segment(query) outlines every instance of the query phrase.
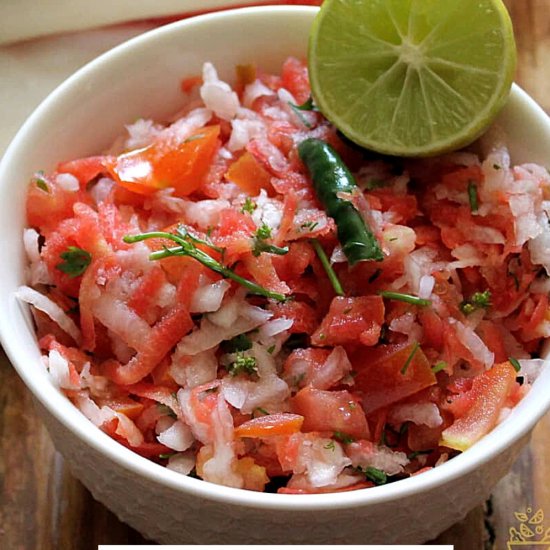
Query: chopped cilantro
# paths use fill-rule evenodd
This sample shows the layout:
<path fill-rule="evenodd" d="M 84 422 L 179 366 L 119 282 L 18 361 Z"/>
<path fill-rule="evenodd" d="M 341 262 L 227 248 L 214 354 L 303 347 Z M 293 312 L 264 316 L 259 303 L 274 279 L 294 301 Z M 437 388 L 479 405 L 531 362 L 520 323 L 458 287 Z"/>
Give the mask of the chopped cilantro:
<path fill-rule="evenodd" d="M 274 351 L 276 346 L 274 344 L 272 345 L 268 348 L 267 347 L 267 351 L 269 354 L 273 354 Z"/>
<path fill-rule="evenodd" d="M 177 454 L 176 452 L 172 453 L 168 453 L 160 454 L 158 455 L 160 459 L 168 459 Z"/>
<path fill-rule="evenodd" d="M 330 281 L 335 293 L 339 296 L 344 296 L 345 294 L 342 286 L 323 248 L 317 239 L 311 239 L 311 243 Z"/>
<path fill-rule="evenodd" d="M 512 357 L 509 357 L 508 360 L 515 370 L 516 372 L 520 372 L 521 368 L 521 366 L 518 360 Z"/>
<path fill-rule="evenodd" d="M 310 95 L 310 98 L 306 102 L 301 105 L 297 105 L 292 103 L 293 102 L 288 102 L 288 104 L 299 119 L 306 128 L 311 129 L 313 126 L 305 116 L 304 117 L 303 111 L 312 111 L 316 110 L 313 104 L 313 101 Z"/>
<path fill-rule="evenodd" d="M 256 417 L 256 411 L 257 411 L 262 415 L 269 415 L 270 413 L 265 409 L 261 407 L 257 407 L 253 410 L 252 415 L 254 417 Z"/>
<path fill-rule="evenodd" d="M 491 305 L 491 292 L 487 290 L 483 292 L 476 292 L 471 296 L 469 300 L 466 300 L 461 303 L 460 306 L 461 311 L 466 315 L 468 315 L 479 309 L 488 309 Z"/>
<path fill-rule="evenodd" d="M 271 238 L 272 234 L 271 228 L 266 224 L 264 222 L 257 230 L 255 236 L 259 239 L 264 240 L 270 238 Z"/>
<path fill-rule="evenodd" d="M 66 251 L 61 253 L 60 258 L 64 261 L 56 265 L 56 268 L 72 278 L 80 276 L 84 273 L 91 262 L 91 254 L 85 250 L 75 246 L 69 246 Z"/>
<path fill-rule="evenodd" d="M 370 466 L 363 469 L 359 467 L 358 470 L 365 475 L 368 480 L 373 482 L 376 485 L 383 485 L 387 483 L 387 477 L 386 473 L 381 470 L 377 468 L 371 467 Z"/>
<path fill-rule="evenodd" d="M 332 440 L 323 447 L 326 449 L 328 449 L 332 451 L 335 451 L 335 442 Z"/>
<path fill-rule="evenodd" d="M 470 206 L 471 212 L 477 212 L 479 208 L 478 200 L 478 196 L 476 183 L 471 179 L 468 183 L 468 195 Z"/>
<path fill-rule="evenodd" d="M 414 305 L 422 306 L 422 307 L 431 305 L 431 300 L 427 299 L 420 298 L 416 296 L 411 295 L 392 291 L 380 291 L 378 294 L 385 298 L 393 300 L 405 302 Z"/>
<path fill-rule="evenodd" d="M 252 342 L 249 337 L 245 334 L 241 334 L 229 340 L 223 342 L 222 345 L 223 351 L 226 353 L 235 353 L 240 351 L 244 351 L 248 350 L 252 348 Z"/>
<path fill-rule="evenodd" d="M 302 111 L 315 111 L 317 110 L 313 102 L 313 99 L 311 95 L 309 97 L 303 104 L 299 105 L 294 105 L 295 108 Z"/>
<path fill-rule="evenodd" d="M 434 374 L 439 372 L 443 370 L 447 367 L 447 363 L 444 361 L 440 361 L 436 363 L 431 369 Z"/>
<path fill-rule="evenodd" d="M 232 376 L 236 376 L 242 374 L 252 375 L 256 375 L 258 371 L 257 368 L 257 361 L 255 357 L 246 355 L 242 352 L 237 352 L 237 356 L 235 360 L 228 367 L 228 371 Z"/>
<path fill-rule="evenodd" d="M 333 437 L 339 441 L 345 444 L 349 444 L 354 442 L 355 440 L 353 437 L 345 433 L 338 431 L 333 432 Z"/>
<path fill-rule="evenodd" d="M 267 243 L 266 240 L 271 238 L 271 229 L 268 225 L 264 223 L 257 230 L 253 237 L 254 239 L 254 244 L 252 250 L 252 254 L 257 257 L 264 252 L 280 255 L 285 255 L 289 251 L 288 247 L 280 247 Z"/>
<path fill-rule="evenodd" d="M 300 227 L 302 229 L 308 229 L 309 231 L 313 231 L 318 224 L 318 222 L 310 221 L 309 221 L 301 224 Z"/>
<path fill-rule="evenodd" d="M 243 213 L 248 212 L 246 213 L 252 214 L 257 207 L 257 205 L 249 198 L 251 197 L 247 197 L 241 209 L 242 214 Z"/>
<path fill-rule="evenodd" d="M 38 178 L 34 181 L 36 181 L 36 186 L 47 193 L 49 193 L 49 188 L 45 180 L 41 178 Z"/>
<path fill-rule="evenodd" d="M 45 172 L 42 170 L 38 170 L 40 171 L 37 171 L 33 179 L 37 187 L 43 191 L 47 193 L 49 193 L 49 188 L 47 183 L 45 179 L 44 178 Z"/>

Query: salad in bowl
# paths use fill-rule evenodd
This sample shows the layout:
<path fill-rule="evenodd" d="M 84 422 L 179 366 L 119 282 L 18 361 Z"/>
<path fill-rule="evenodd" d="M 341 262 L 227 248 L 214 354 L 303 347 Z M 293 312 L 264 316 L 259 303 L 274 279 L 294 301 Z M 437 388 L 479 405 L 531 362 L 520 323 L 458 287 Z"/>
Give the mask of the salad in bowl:
<path fill-rule="evenodd" d="M 249 541 L 255 525 L 290 525 L 283 540 L 334 541 L 328 525 L 336 519 L 346 528 L 346 542 L 361 540 L 367 528 L 374 542 L 389 542 L 386 526 L 398 522 L 392 541 L 423 541 L 441 531 L 482 498 L 506 470 L 548 402 L 541 390 L 548 324 L 548 172 L 542 166 L 542 148 L 521 155 L 526 131 L 550 132 L 546 116 L 516 87 L 499 121 L 504 133 L 490 132 L 470 148 L 426 158 L 387 157 L 356 146 L 321 114 L 311 96 L 304 46 L 316 8 L 259 8 L 205 16 L 158 30 L 116 49 L 75 75 L 43 104 L 23 129 L 4 160 L 3 178 L 17 183 L 18 212 L 9 241 L 22 263 L 9 279 L 3 296 L 13 320 L 0 328 L 6 350 L 37 397 L 54 440 L 95 495 L 142 532 L 162 542 L 215 541 L 222 531 L 233 541 Z M 296 36 L 283 53 L 273 46 L 284 25 L 295 26 Z M 249 41 L 229 53 L 224 47 L 226 39 L 247 27 Z M 93 94 L 88 83 L 100 90 L 117 75 L 115 89 Z M 200 525 L 206 512 L 215 520 L 207 531 Z M 210 44 L 205 31 L 227 33 Z M 63 114 L 79 108 L 74 121 L 62 122 Z M 54 127 L 60 134 L 55 144 L 44 135 Z M 450 490 L 456 497 L 454 507 L 443 507 Z M 272 528 L 268 539 L 279 543 L 283 534 Z M 171 61 L 155 67 L 159 50 Z M 246 516 L 251 528 L 228 522 Z M 178 522 L 176 510 L 184 508 L 187 520 Z M 145 79 L 138 65 L 159 77 Z M 364 514 L 366 525 L 356 525 L 357 513 Z M 171 505 L 157 509 L 159 495 Z M 411 512 L 425 521 L 412 525 Z"/>

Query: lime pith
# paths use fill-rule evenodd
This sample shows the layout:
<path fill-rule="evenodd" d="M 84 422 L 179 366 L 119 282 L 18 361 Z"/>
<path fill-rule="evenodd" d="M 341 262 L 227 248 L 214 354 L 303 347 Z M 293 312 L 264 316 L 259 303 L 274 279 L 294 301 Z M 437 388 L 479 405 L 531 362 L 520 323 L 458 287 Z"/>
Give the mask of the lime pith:
<path fill-rule="evenodd" d="M 325 0 L 312 28 L 309 47 L 309 70 L 313 96 L 320 110 L 348 137 L 362 146 L 386 154 L 404 156 L 428 156 L 456 149 L 471 143 L 485 130 L 506 102 L 512 83 L 516 60 L 516 50 L 510 18 L 501 0 Z"/>

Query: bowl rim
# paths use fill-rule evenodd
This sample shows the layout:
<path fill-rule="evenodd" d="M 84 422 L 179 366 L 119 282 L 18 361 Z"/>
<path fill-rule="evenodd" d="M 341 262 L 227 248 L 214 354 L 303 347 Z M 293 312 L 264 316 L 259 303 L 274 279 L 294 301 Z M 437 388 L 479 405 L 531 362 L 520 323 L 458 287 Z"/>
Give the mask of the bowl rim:
<path fill-rule="evenodd" d="M 415 476 L 386 485 L 355 491 L 306 495 L 293 495 L 262 493 L 222 486 L 179 474 L 138 455 L 117 442 L 91 424 L 61 392 L 50 386 L 40 387 L 30 368 L 20 357 L 21 351 L 16 339 L 10 333 L 11 326 L 6 314 L 0 317 L 0 340 L 9 359 L 34 396 L 56 419 L 79 439 L 124 469 L 170 489 L 221 503 L 261 509 L 312 512 L 322 510 L 347 508 L 385 503 L 435 489 L 472 472 L 504 451 L 527 434 L 550 407 L 550 396 L 529 401 L 531 391 L 512 413 L 514 422 L 503 422 L 470 449 L 438 467 Z M 0 182 L 19 149 L 23 148 L 27 134 L 32 133 L 33 126 L 47 113 L 49 108 L 72 90 L 82 78 L 89 78 L 107 64 L 129 54 L 134 47 L 155 42 L 158 38 L 183 32 L 189 27 L 208 25 L 211 21 L 223 19 L 234 20 L 250 16 L 313 17 L 319 8 L 310 6 L 258 6 L 240 8 L 200 15 L 148 31 L 109 50 L 82 67 L 51 92 L 27 119 L 9 145 L 0 163 Z M 550 134 L 550 120 L 541 108 L 518 86 L 514 84 L 509 102 L 521 103 L 525 109 L 542 116 Z M 544 377 L 550 382 L 550 369 L 546 368 Z"/>

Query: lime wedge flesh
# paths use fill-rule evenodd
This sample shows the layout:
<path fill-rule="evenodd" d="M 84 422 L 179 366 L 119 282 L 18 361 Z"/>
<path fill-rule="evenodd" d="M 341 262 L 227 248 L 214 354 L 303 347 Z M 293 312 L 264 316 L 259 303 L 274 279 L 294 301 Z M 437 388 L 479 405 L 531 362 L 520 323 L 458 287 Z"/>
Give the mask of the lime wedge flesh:
<path fill-rule="evenodd" d="M 329 120 L 349 138 L 363 147 L 387 154 L 401 156 L 429 156 L 457 149 L 469 144 L 483 133 L 504 105 L 509 95 L 516 63 L 516 51 L 512 25 L 507 11 L 501 0 L 325 0 L 314 22 L 310 35 L 308 63 L 313 97 L 318 107 Z"/>

